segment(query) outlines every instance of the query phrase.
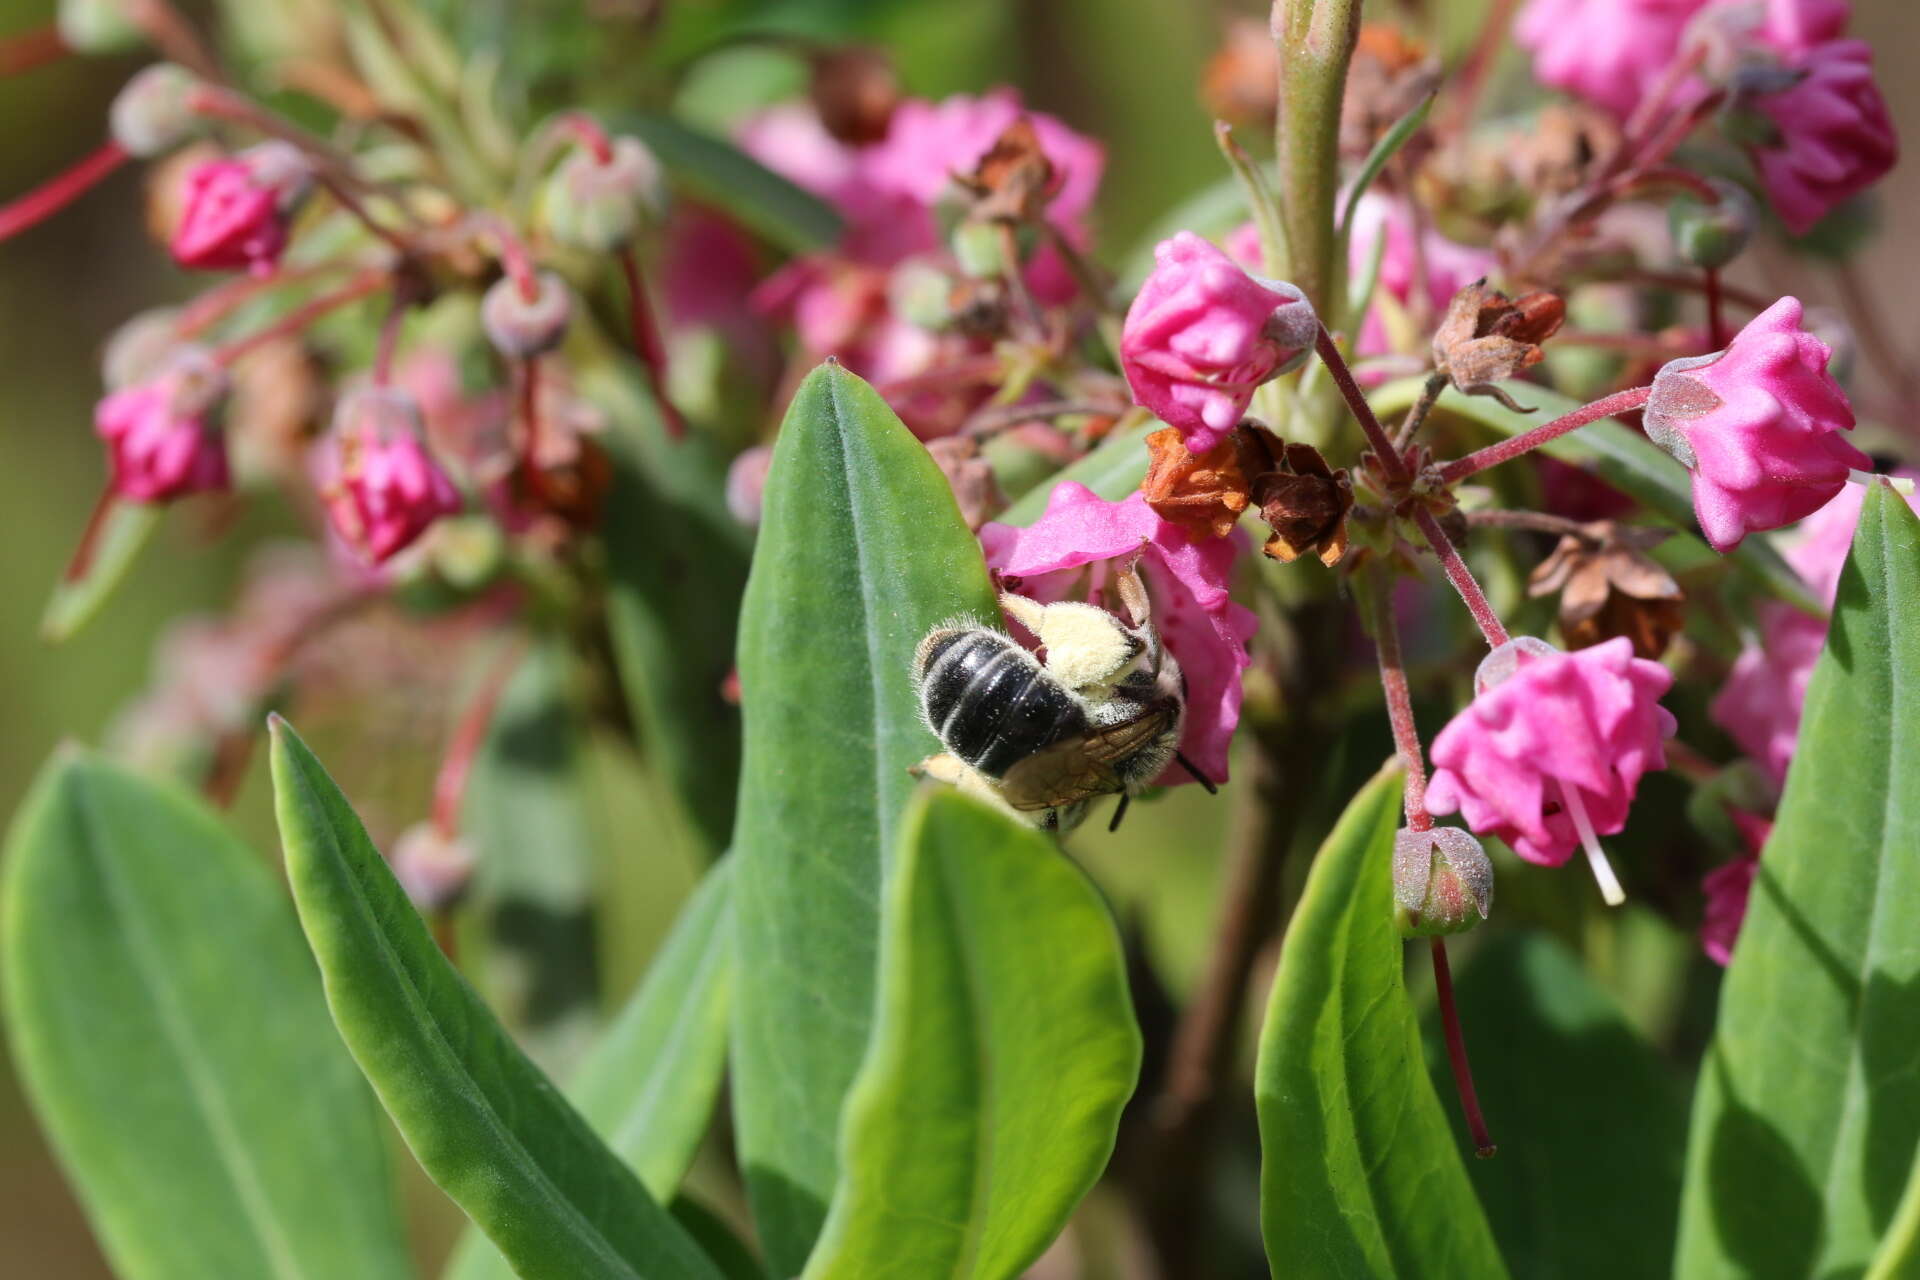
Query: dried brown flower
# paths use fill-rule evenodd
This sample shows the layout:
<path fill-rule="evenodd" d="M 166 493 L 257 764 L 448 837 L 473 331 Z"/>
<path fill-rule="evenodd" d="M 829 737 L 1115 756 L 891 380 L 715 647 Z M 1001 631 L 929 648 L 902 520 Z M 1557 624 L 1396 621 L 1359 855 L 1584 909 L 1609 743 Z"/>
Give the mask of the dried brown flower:
<path fill-rule="evenodd" d="M 1231 439 L 1198 457 L 1188 451 L 1177 429 L 1165 428 L 1146 437 L 1151 461 L 1141 488 L 1148 506 L 1163 518 L 1184 528 L 1196 537 L 1225 537 L 1250 503 L 1248 484 Z"/>
<path fill-rule="evenodd" d="M 857 146 L 877 142 L 886 136 L 893 114 L 903 95 L 895 68 L 885 53 L 869 46 L 848 46 L 820 52 L 813 59 L 809 96 L 824 128 L 838 141 Z"/>
<path fill-rule="evenodd" d="M 1213 117 L 1233 124 L 1271 128 L 1278 112 L 1279 51 L 1265 23 L 1243 17 L 1229 23 L 1221 48 L 1209 59 L 1203 74 L 1200 95 L 1204 107 Z"/>
<path fill-rule="evenodd" d="M 1023 114 L 1005 129 L 970 175 L 956 175 L 961 184 L 975 197 L 970 216 L 984 221 L 1019 222 L 1039 221 L 1054 193 L 1056 172 L 1042 149 L 1032 119 Z"/>
<path fill-rule="evenodd" d="M 1321 454 L 1308 444 L 1282 442 L 1272 431 L 1257 423 L 1243 423 L 1230 438 L 1239 455 L 1241 471 L 1250 476 L 1249 494 L 1273 532 L 1263 547 L 1265 555 L 1285 563 L 1311 552 L 1330 568 L 1343 558 L 1349 545 L 1345 518 L 1355 502 L 1348 472 L 1330 468 Z"/>
<path fill-rule="evenodd" d="M 1430 56 L 1424 45 L 1392 23 L 1367 23 L 1361 26 L 1346 82 L 1340 122 L 1340 146 L 1345 155 L 1364 157 L 1375 143 L 1437 87 L 1441 77 L 1440 61 Z M 1407 162 L 1418 163 L 1424 142 L 1410 142 L 1400 154 Z"/>
<path fill-rule="evenodd" d="M 976 437 L 955 435 L 936 438 L 927 443 L 928 450 L 947 479 L 960 510 L 970 529 L 977 530 L 1007 505 L 991 466 L 981 454 L 980 442 Z"/>
<path fill-rule="evenodd" d="M 1432 341 L 1434 363 L 1466 394 L 1489 394 L 1514 407 L 1494 384 L 1510 379 L 1541 360 L 1540 344 L 1559 329 L 1565 314 L 1564 302 L 1554 293 L 1533 291 L 1514 300 L 1478 281 L 1458 291 Z"/>
<path fill-rule="evenodd" d="M 1530 596 L 1560 595 L 1559 622 L 1569 648 L 1585 648 L 1619 636 L 1628 637 L 1638 657 L 1657 661 L 1684 623 L 1684 594 L 1672 576 L 1645 552 L 1668 536 L 1668 530 L 1598 521 L 1583 526 L 1580 534 L 1565 535 L 1550 556 L 1536 567 L 1529 580 Z"/>

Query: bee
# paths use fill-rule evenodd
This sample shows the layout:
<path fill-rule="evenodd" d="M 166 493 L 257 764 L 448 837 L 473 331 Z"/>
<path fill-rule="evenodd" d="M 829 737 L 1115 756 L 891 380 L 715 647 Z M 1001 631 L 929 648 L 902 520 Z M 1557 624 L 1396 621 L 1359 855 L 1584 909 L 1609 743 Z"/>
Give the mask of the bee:
<path fill-rule="evenodd" d="M 1092 604 L 1065 602 L 1044 605 L 1018 595 L 1002 594 L 1003 611 L 1040 639 L 1044 661 L 1001 630 L 964 620 L 938 626 L 923 639 L 914 658 L 913 675 L 924 721 L 947 750 L 918 765 L 916 773 L 954 784 L 1047 829 L 1070 829 L 1082 820 L 1090 800 L 1109 793 L 1120 797 L 1108 830 L 1117 829 L 1131 799 L 1176 761 L 1212 794 L 1215 785 L 1177 750 L 1187 713 L 1184 675 L 1152 625 L 1148 593 L 1131 565 L 1115 581 L 1128 621 Z"/>

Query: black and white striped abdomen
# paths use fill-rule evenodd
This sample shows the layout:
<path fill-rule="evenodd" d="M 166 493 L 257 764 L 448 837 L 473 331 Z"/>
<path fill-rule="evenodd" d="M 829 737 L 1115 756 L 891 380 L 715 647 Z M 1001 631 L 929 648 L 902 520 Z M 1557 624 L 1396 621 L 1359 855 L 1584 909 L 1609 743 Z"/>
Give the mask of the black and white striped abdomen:
<path fill-rule="evenodd" d="M 1019 761 L 1068 736 L 1086 731 L 1088 723 L 1082 704 L 1063 688 L 1010 636 L 981 627 L 937 630 L 925 639 L 915 661 L 923 715 L 949 752 L 982 774 L 998 778 Z"/>

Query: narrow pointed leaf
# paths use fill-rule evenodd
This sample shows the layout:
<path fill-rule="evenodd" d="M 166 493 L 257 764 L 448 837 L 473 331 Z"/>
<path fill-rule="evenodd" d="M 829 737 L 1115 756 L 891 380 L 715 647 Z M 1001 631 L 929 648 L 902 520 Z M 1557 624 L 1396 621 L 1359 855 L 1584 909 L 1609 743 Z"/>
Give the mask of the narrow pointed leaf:
<path fill-rule="evenodd" d="M 733 1093 L 740 1151 L 759 1232 L 776 1275 L 797 1275 L 818 1231 L 837 1177 L 835 1149 L 841 1102 L 865 1051 L 872 1010 L 885 855 L 893 846 L 914 783 L 907 770 L 939 747 L 920 721 L 909 677 L 912 653 L 928 629 L 958 615 L 997 616 L 981 554 L 931 456 L 868 385 L 831 362 L 814 371 L 797 392 L 776 443 L 742 620 L 739 659 L 746 736 L 736 848 L 736 931 L 742 984 L 736 1006 Z"/>
<path fill-rule="evenodd" d="M 27 1091 L 116 1271 L 124 1280 L 200 1280 L 221 1275 L 283 1280 L 401 1280 L 410 1274 L 380 1114 L 328 1021 L 320 986 L 287 899 L 263 865 L 191 797 L 77 753 L 63 753 L 46 767 L 15 824 L 5 854 L 4 912 L 1 918 L 8 1036 Z"/>
<path fill-rule="evenodd" d="M 566 1093 L 588 1123 L 635 1172 L 657 1203 L 670 1203 L 707 1130 L 716 1103 L 725 1066 L 729 1003 L 733 979 L 729 862 L 717 863 L 688 901 L 642 983 L 585 1061 Z M 482 1233 L 470 1227 L 448 1269 L 447 1280 L 510 1280 L 512 1269 Z"/>
<path fill-rule="evenodd" d="M 1439 1100 L 1426 1074 L 1416 1020 L 1404 986 L 1402 941 L 1394 924 L 1391 878 L 1392 843 L 1400 818 L 1401 781 L 1397 770 L 1383 771 L 1355 797 L 1316 856 L 1305 890 L 1288 927 L 1259 1044 L 1256 1091 L 1262 1152 L 1261 1218 L 1267 1253 L 1275 1275 L 1360 1278 L 1449 1276 L 1498 1277 L 1506 1273 Z"/>
<path fill-rule="evenodd" d="M 931 790 L 910 810 L 887 891 L 877 1012 L 872 1043 L 848 1100 L 842 1127 L 842 1178 L 805 1280 L 844 1280 L 903 1275 L 933 1280 L 1007 1280 L 1021 1274 L 1053 1241 L 1112 1153 L 1120 1113 L 1136 1082 L 1142 1054 L 1119 939 L 1106 905 L 1086 877 L 1047 838 L 950 789 Z"/>
<path fill-rule="evenodd" d="M 344 797 L 306 746 L 277 716 L 272 723 L 272 768 L 289 880 L 340 1033 L 423 1168 L 490 1237 L 521 1275 L 579 1280 L 717 1280 L 718 1274 L 683 1231 L 514 1043 L 439 950 Z"/>
<path fill-rule="evenodd" d="M 1543 1280 L 1598 1280 L 1666 1274 L 1673 1253 L 1686 1131 L 1686 1098 L 1679 1080 L 1563 945 L 1544 934 L 1499 935 L 1477 950 L 1455 984 L 1458 1010 L 1473 1056 L 1476 1084 L 1501 1147 L 1496 1159 L 1467 1161 L 1468 1170 L 1512 1274 Z M 1436 1016 L 1425 1027 L 1430 1076 L 1440 1097 L 1451 1097 L 1453 1085 Z M 1463 1149 L 1469 1138 L 1455 1108 L 1448 1108 L 1456 1141 Z"/>
<path fill-rule="evenodd" d="M 1692 1122 L 1677 1272 L 1794 1278 L 1859 1274 L 1895 1221 L 1920 1138 L 1920 872 L 1920 518 L 1878 484 L 1868 493 L 1839 589 L 1827 645 L 1809 686 L 1796 754 L 1722 993 L 1714 1041 L 1703 1067 Z"/>
<path fill-rule="evenodd" d="M 135 562 L 161 523 L 165 508 L 155 504 L 116 501 L 105 513 L 84 567 L 76 576 L 63 576 L 51 595 L 41 621 L 41 638 L 57 644 L 73 637 L 96 616 Z"/>

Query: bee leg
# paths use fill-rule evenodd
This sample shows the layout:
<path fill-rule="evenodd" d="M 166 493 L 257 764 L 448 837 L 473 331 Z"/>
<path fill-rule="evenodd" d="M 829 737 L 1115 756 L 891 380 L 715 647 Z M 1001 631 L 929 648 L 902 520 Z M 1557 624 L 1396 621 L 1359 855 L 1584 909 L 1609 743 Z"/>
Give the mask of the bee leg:
<path fill-rule="evenodd" d="M 1151 620 L 1151 604 L 1143 581 L 1138 571 L 1138 558 L 1136 555 L 1115 578 L 1115 586 L 1120 599 L 1130 618 L 1132 627 L 1137 630 L 1147 627 Z"/>
<path fill-rule="evenodd" d="M 1175 761 L 1197 782 L 1204 788 L 1209 795 L 1217 795 L 1218 791 L 1217 785 L 1182 753 L 1176 750 L 1174 754 Z"/>
<path fill-rule="evenodd" d="M 1131 799 L 1131 792 L 1122 791 L 1109 824 L 1109 833 L 1117 832 L 1128 810 Z"/>

